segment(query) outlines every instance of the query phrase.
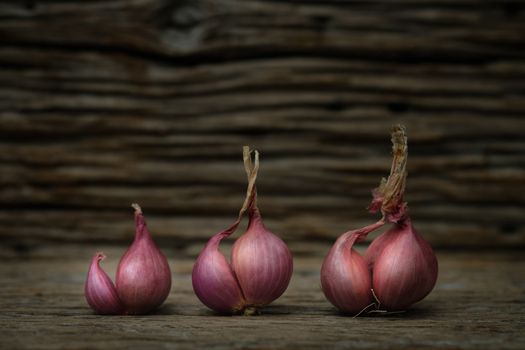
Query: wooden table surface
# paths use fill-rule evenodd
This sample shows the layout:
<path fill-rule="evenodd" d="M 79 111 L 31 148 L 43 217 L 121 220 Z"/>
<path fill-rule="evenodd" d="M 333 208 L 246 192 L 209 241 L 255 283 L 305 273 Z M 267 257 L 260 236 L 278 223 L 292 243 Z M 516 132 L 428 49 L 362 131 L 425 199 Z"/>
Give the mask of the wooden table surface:
<path fill-rule="evenodd" d="M 155 314 L 137 317 L 97 316 L 88 308 L 83 295 L 83 283 L 91 254 L 98 248 L 103 248 L 108 257 L 102 264 L 112 277 L 124 247 L 85 247 L 61 245 L 48 247 L 29 252 L 0 248 L 2 282 L 0 286 L 0 347 L 8 349 L 142 349 L 147 348 L 268 349 L 350 348 L 373 349 L 521 349 L 525 348 L 525 278 L 525 257 L 522 251 L 438 251 L 440 274 L 436 288 L 425 300 L 404 314 L 354 318 L 341 315 L 326 301 L 319 287 L 319 268 L 323 257 L 321 251 L 329 246 L 323 247 L 317 255 L 304 257 L 296 255 L 294 277 L 286 293 L 259 316 L 220 316 L 209 311 L 197 300 L 192 291 L 190 274 L 194 257 L 167 250 L 174 278 L 172 291 L 165 305 Z"/>

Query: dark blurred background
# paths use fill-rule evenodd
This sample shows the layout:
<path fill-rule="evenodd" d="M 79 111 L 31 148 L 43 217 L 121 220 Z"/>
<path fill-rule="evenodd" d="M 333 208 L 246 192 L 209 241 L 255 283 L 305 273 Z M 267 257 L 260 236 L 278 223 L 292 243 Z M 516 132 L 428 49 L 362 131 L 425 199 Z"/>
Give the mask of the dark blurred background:
<path fill-rule="evenodd" d="M 409 176 L 406 196 L 417 228 L 437 248 L 516 248 L 525 246 L 525 1 L 256 1 L 250 0 L 186 1 L 0 1 L 0 231 L 3 254 L 26 254 L 53 245 L 128 245 L 134 235 L 131 202 L 141 203 L 156 241 L 190 256 L 196 254 L 211 235 L 232 223 L 243 201 L 246 183 L 240 146 L 248 144 L 262 152 L 258 184 L 261 210 L 268 227 L 286 240 L 295 254 L 326 253 L 326 246 L 344 231 L 375 221 L 377 217 L 366 213 L 371 191 L 390 170 L 390 126 L 395 123 L 406 124 L 409 138 Z"/>

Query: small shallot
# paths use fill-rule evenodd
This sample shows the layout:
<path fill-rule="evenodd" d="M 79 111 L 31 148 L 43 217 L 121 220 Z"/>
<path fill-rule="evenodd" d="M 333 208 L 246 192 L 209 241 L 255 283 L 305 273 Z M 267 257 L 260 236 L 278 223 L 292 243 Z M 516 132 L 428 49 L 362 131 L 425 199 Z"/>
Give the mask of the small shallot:
<path fill-rule="evenodd" d="M 365 260 L 352 246 L 364 235 L 383 225 L 382 221 L 358 230 L 347 232 L 339 237 L 324 260 L 321 270 L 321 283 L 322 289 L 327 299 L 335 306 L 339 309 L 344 312 L 355 314 L 373 304 L 373 296 L 371 291 L 372 285 L 371 277 Z"/>
<path fill-rule="evenodd" d="M 283 294 L 287 287 L 291 278 L 293 267 L 292 255 L 284 242 L 265 227 L 259 210 L 257 206 L 257 195 L 255 183 L 259 166 L 259 153 L 255 151 L 255 158 L 253 162 L 249 148 L 245 146 L 243 150 L 244 165 L 248 178 L 248 186 L 246 198 L 237 219 L 229 228 L 214 235 L 208 242 L 198 257 L 193 267 L 192 276 L 193 289 L 200 301 L 211 309 L 221 313 L 233 314 L 237 313 L 254 314 L 261 308 L 269 304 Z M 231 265 L 219 250 L 219 245 L 222 240 L 235 232 L 246 210 L 250 219 L 247 230 L 234 244 L 231 255 Z"/>
<path fill-rule="evenodd" d="M 85 285 L 85 295 L 88 303 L 97 314 L 146 314 L 156 309 L 162 304 L 169 294 L 171 286 L 171 272 L 166 258 L 154 242 L 149 232 L 141 209 L 137 204 L 132 204 L 135 211 L 135 219 L 136 231 L 134 241 L 120 260 L 117 270 L 115 286 L 107 274 L 100 268 L 99 262 L 106 257 L 101 253 L 97 253 L 93 259 L 89 269 Z"/>
<path fill-rule="evenodd" d="M 93 258 L 88 273 L 88 277 L 85 284 L 85 296 L 88 303 L 95 312 L 99 314 L 122 314 L 124 311 L 114 285 L 110 278 L 100 266 L 99 264 L 105 257 L 104 253 L 98 252 Z"/>

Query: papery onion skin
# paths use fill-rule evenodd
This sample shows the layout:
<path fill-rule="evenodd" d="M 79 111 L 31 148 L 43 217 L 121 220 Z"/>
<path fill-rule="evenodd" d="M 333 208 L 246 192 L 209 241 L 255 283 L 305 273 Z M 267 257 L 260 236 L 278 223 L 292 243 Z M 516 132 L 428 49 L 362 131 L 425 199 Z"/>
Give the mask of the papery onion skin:
<path fill-rule="evenodd" d="M 258 307 L 267 305 L 281 296 L 288 287 L 293 271 L 293 260 L 291 252 L 283 241 L 264 226 L 258 207 L 251 207 L 249 213 L 249 224 L 247 230 L 233 245 L 231 257 L 232 267 L 242 291 L 247 305 Z"/>
<path fill-rule="evenodd" d="M 370 271 L 372 271 L 375 262 L 378 256 L 384 249 L 384 247 L 388 245 L 392 239 L 397 236 L 389 233 L 393 230 L 391 228 L 390 230 L 380 235 L 373 240 L 368 247 L 365 253 L 364 258 L 368 266 Z"/>
<path fill-rule="evenodd" d="M 84 289 L 86 300 L 92 309 L 97 313 L 103 315 L 118 315 L 123 313 L 124 309 L 118 296 L 117 292 L 113 283 L 105 271 L 103 271 L 99 264 L 106 256 L 100 252 L 94 256 L 90 265 Z"/>
<path fill-rule="evenodd" d="M 121 259 L 118 266 L 116 277 L 116 288 L 120 299 L 125 307 L 126 313 L 131 314 L 146 314 L 156 309 L 163 303 L 170 293 L 171 285 L 171 273 L 167 259 L 154 242 L 147 228 L 143 214 L 138 205 L 134 205 L 135 213 L 136 234 L 133 242 Z"/>
<path fill-rule="evenodd" d="M 243 311 L 245 315 L 253 315 L 258 314 L 259 308 L 272 302 L 284 293 L 290 281 L 293 268 L 292 255 L 285 243 L 278 237 L 265 228 L 257 206 L 257 195 L 255 183 L 259 166 L 259 153 L 255 150 L 253 162 L 249 146 L 243 146 L 243 159 L 246 173 L 248 177 L 248 186 L 245 200 L 233 225 L 228 229 L 213 236 L 198 257 L 192 272 L 192 281 L 195 294 L 206 306 L 218 312 L 234 314 Z M 233 244 L 230 265 L 219 249 L 219 244 L 222 239 L 231 235 L 237 228 L 246 210 L 250 216 L 247 231 Z"/>
<path fill-rule="evenodd" d="M 372 231 L 382 226 L 384 223 L 380 221 L 376 223 L 344 234 L 339 237 L 325 258 L 321 270 L 321 285 L 323 292 L 328 300 L 341 311 L 353 314 L 357 314 L 373 303 L 371 274 L 364 259 L 353 247 L 354 243 L 358 241 Z"/>
<path fill-rule="evenodd" d="M 377 243 L 372 243 L 365 257 L 372 268 L 373 274 L 372 285 L 375 293 L 383 308 L 389 311 L 404 310 L 413 304 L 421 300 L 429 294 L 435 285 L 438 274 L 438 265 L 436 257 L 429 243 L 415 230 L 409 217 L 407 217 L 375 240 L 380 239 Z"/>
<path fill-rule="evenodd" d="M 193 267 L 192 274 L 192 281 L 193 289 L 196 295 L 203 304 L 215 311 L 221 313 L 236 313 L 244 309 L 245 302 L 240 288 L 230 265 L 224 256 L 219 250 L 219 245 L 220 241 L 231 233 L 227 230 L 212 237 L 199 255 Z"/>

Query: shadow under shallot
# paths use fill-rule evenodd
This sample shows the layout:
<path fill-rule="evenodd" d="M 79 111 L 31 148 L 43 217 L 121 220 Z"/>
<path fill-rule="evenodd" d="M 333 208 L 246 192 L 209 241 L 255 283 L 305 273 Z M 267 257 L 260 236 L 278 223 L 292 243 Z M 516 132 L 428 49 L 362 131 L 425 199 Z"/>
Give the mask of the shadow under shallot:
<path fill-rule="evenodd" d="M 204 306 L 197 308 L 195 313 L 191 311 L 191 315 L 206 316 L 229 317 L 276 317 L 296 315 L 319 315 L 326 314 L 324 309 L 320 309 L 315 307 L 311 307 L 296 305 L 269 305 L 259 309 L 254 313 L 246 314 L 242 311 L 236 314 L 224 313 L 220 313 L 209 309 Z"/>

